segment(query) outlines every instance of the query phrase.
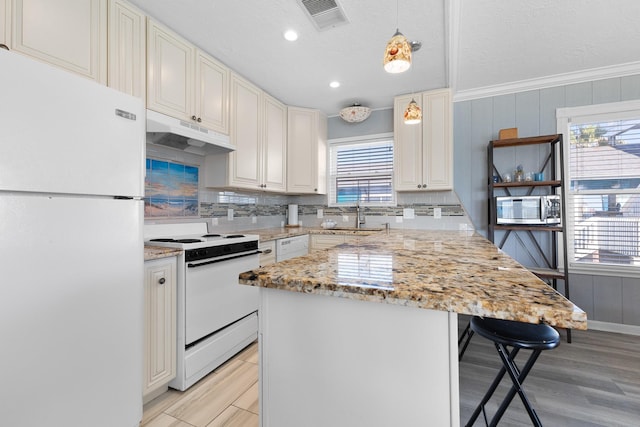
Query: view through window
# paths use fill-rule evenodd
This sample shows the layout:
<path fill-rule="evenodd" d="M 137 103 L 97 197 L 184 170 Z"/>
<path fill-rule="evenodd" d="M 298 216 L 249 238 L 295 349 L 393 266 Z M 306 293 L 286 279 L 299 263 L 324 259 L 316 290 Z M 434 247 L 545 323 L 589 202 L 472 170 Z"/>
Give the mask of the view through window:
<path fill-rule="evenodd" d="M 567 213 L 569 237 L 569 258 L 573 265 L 623 266 L 640 267 L 640 111 L 615 111 L 616 104 L 611 104 L 609 113 L 601 111 L 591 115 L 586 107 L 586 114 L 580 115 L 575 108 L 571 117 L 566 117 L 568 132 L 565 142 L 567 161 Z"/>

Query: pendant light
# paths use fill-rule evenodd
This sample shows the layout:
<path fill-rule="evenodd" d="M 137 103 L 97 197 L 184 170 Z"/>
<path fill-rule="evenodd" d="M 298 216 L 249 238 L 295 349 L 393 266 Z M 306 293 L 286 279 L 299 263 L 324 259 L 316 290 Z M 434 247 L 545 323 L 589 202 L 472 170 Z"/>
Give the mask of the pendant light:
<path fill-rule="evenodd" d="M 401 73 L 409 69 L 411 65 L 411 58 L 412 48 L 407 38 L 399 31 L 398 26 L 395 33 L 386 45 L 383 62 L 384 70 L 390 73 Z M 397 25 L 398 23 L 398 0 L 396 2 L 396 11 Z"/>
<path fill-rule="evenodd" d="M 422 118 L 422 112 L 420 108 L 417 104 L 413 97 L 411 101 L 408 105 L 404 112 L 404 124 L 417 124 L 421 122 Z"/>

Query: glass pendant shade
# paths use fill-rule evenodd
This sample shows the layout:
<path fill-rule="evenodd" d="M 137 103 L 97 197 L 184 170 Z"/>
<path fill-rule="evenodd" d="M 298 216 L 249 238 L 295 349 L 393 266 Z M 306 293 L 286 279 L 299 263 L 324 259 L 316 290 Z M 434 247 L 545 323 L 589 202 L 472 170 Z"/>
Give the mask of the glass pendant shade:
<path fill-rule="evenodd" d="M 409 69 L 411 65 L 411 47 L 407 39 L 403 34 L 396 30 L 396 32 L 387 44 L 385 51 L 383 63 L 385 71 L 392 73 L 400 73 Z"/>
<path fill-rule="evenodd" d="M 417 104 L 413 98 L 405 110 L 404 115 L 404 124 L 416 124 L 421 122 L 422 118 L 422 113 L 420 108 Z"/>

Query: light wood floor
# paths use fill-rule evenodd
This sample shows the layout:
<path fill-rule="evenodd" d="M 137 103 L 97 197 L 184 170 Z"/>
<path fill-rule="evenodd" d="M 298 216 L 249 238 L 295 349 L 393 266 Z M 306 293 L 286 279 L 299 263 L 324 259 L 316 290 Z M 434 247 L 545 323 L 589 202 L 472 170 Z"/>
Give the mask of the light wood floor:
<path fill-rule="evenodd" d="M 524 384 L 525 391 L 545 426 L 578 427 L 640 427 L 640 337 L 596 331 L 573 331 L 573 344 L 568 344 L 562 332 L 563 341 L 557 349 L 543 352 Z M 148 427 L 253 427 L 258 426 L 258 364 L 257 343 L 252 345 L 185 392 L 170 390 L 145 406 L 141 426 Z M 501 365 L 493 344 L 480 336 L 474 336 L 460 365 L 461 426 L 464 425 L 489 386 Z M 532 425 L 517 395 L 500 423 L 500 427 L 518 427 Z M 511 381 L 506 377 L 487 407 L 488 417 L 491 417 Z M 529 355 L 523 350 L 516 360 L 520 364 Z M 481 415 L 475 425 L 484 426 Z M 466 320 L 460 319 L 460 329 L 466 325 Z"/>

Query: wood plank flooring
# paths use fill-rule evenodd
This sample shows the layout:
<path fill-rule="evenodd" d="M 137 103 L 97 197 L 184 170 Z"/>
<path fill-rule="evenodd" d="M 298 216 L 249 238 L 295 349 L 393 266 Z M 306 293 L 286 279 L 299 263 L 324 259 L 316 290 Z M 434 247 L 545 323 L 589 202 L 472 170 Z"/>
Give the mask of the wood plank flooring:
<path fill-rule="evenodd" d="M 640 427 L 640 337 L 597 331 L 573 331 L 573 342 L 569 345 L 564 338 L 559 348 L 543 352 L 524 384 L 525 390 L 544 426 L 581 427 Z M 257 344 L 253 344 L 185 392 L 171 390 L 144 406 L 143 427 L 258 427 L 258 363 Z M 489 386 L 501 365 L 493 343 L 481 337 L 474 336 L 460 365 L 461 425 L 464 426 Z M 517 427 L 531 425 L 520 399 L 516 396 L 499 425 L 503 427 Z M 487 407 L 487 414 L 490 419 L 508 389 L 510 381 L 506 376 Z M 520 366 L 529 353 L 522 351 L 516 360 Z M 460 317 L 460 329 L 466 326 L 467 319 Z M 484 426 L 481 415 L 474 426 Z"/>

